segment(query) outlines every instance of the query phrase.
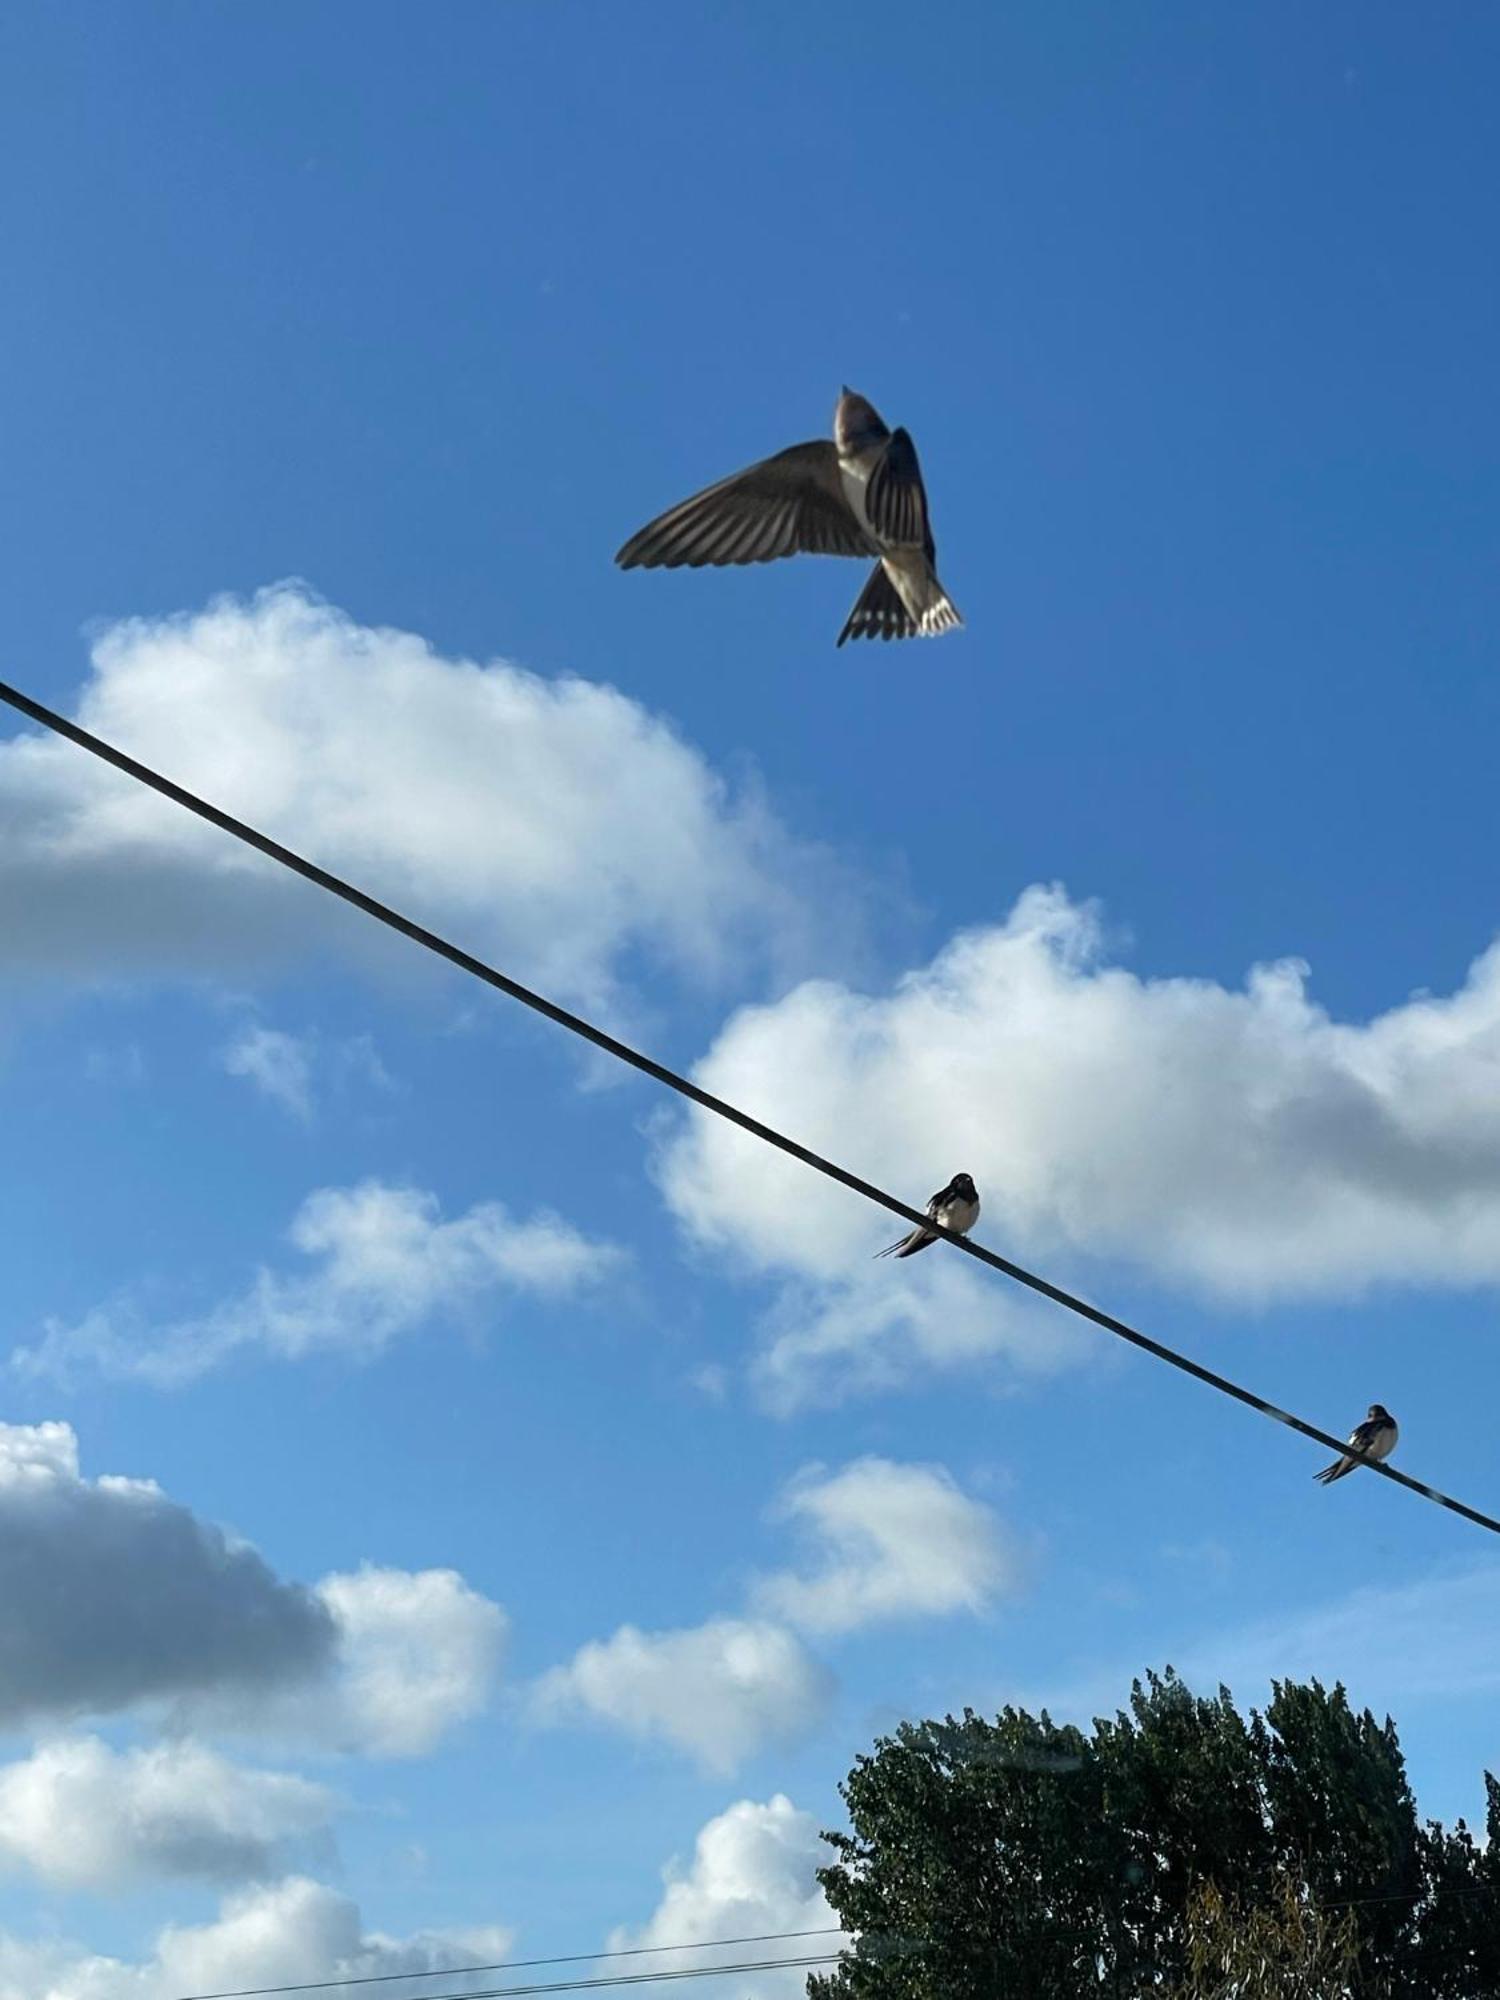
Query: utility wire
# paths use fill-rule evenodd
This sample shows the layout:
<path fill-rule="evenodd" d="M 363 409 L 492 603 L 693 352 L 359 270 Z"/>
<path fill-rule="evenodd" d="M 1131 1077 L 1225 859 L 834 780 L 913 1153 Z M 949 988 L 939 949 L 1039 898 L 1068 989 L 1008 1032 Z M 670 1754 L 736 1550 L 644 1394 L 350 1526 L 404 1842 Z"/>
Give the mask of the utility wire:
<path fill-rule="evenodd" d="M 574 1980 L 482 1989 L 467 1994 L 451 1988 L 447 1994 L 416 1995 L 412 2000 L 510 2000 L 510 1996 L 582 1991 L 796 1968 L 808 1968 L 838 1963 L 839 1953 L 824 1953 L 812 1955 L 774 1958 L 705 1967 L 685 1967 L 653 1972 L 640 1972 Z"/>
<path fill-rule="evenodd" d="M 1500 1534 L 1500 1521 L 1384 1463 L 1350 1449 L 1346 1441 L 1324 1431 L 991 1250 L 948 1229 L 882 1189 L 755 1118 L 429 930 L 218 807 L 206 801 L 8 684 L 0 682 L 0 699 L 19 712 L 435 954 L 698 1105 L 912 1224 L 944 1238 L 964 1253 L 1141 1350 L 1342 1456 L 1351 1456 L 1375 1472 L 1487 1530 Z"/>
<path fill-rule="evenodd" d="M 682 1967 L 650 1972 L 624 1973 L 587 1978 L 476 1989 L 448 1988 L 444 1993 L 431 1989 L 425 1994 L 410 1996 L 410 2000 L 512 2000 L 512 1996 L 523 1996 L 617 1988 L 644 1984 L 836 1964 L 839 1952 L 746 1961 L 703 1967 Z M 266 1995 L 289 1994 L 307 1990 L 297 1985 L 246 1990 L 252 1993 Z M 397 1975 L 408 1978 L 449 1978 L 466 1976 L 461 1972 Z M 178 1996 L 178 2000 L 228 2000 L 228 1996 Z"/>
<path fill-rule="evenodd" d="M 766 1942 L 784 1942 L 826 1936 L 851 1937 L 842 1927 L 818 1928 L 598 1952 L 483 1963 L 417 1972 L 368 1975 L 176 1996 L 174 2000 L 271 2000 L 283 1996 L 403 1981 L 468 1979 L 485 1972 L 513 1971 Z M 512 1996 L 596 1989 L 744 1972 L 800 1968 L 836 1963 L 842 1952 L 788 1957 L 486 1989 L 479 1991 L 456 1988 L 405 1996 L 405 2000 L 504 2000 Z M 1448 1896 L 1494 1895 L 1500 1892 L 1493 1883 L 1440 1885 L 1409 1892 L 1390 1892 L 1311 1904 L 1315 1910 L 1330 1911 L 1397 1902 L 1437 1901 Z M 925 1951 L 931 1946 L 912 1939 L 887 1940 L 889 1957 Z M 1058 1938 L 1094 1936 L 1094 1930 L 1074 1928 L 1045 1933 Z"/>
<path fill-rule="evenodd" d="M 630 1958 L 674 1952 L 706 1950 L 769 1942 L 782 1943 L 810 1938 L 850 1935 L 838 1925 L 818 1928 L 592 1952 L 491 1962 L 416 1972 L 367 1975 L 184 1996 L 178 2000 L 259 2000 L 264 1996 L 360 1987 L 403 1980 L 460 1978 L 488 1972 L 511 1971 Z"/>

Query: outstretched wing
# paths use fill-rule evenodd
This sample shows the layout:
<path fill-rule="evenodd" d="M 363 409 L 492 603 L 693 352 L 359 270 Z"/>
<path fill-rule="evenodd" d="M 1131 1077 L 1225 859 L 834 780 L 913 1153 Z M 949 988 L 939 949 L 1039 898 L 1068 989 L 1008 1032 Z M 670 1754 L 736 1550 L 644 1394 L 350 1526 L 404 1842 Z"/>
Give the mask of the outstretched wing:
<path fill-rule="evenodd" d="M 864 497 L 867 515 L 873 527 L 887 544 L 924 547 L 930 561 L 935 558 L 925 491 L 915 449 L 905 428 L 897 429 L 868 476 Z"/>
<path fill-rule="evenodd" d="M 766 561 L 799 553 L 864 556 L 875 552 L 844 497 L 836 448 L 830 440 L 796 445 L 687 499 L 660 515 L 627 541 L 615 558 L 620 567 L 665 567 L 743 564 Z"/>

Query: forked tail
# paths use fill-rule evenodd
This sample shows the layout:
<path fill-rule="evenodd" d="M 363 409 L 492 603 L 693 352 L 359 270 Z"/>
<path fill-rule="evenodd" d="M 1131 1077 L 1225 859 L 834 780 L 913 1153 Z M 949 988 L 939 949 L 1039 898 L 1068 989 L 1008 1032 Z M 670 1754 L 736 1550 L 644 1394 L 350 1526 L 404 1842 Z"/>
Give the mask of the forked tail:
<path fill-rule="evenodd" d="M 962 620 L 933 572 L 927 571 L 916 584 L 917 608 L 910 608 L 882 562 L 877 562 L 836 643 L 841 647 L 849 638 L 892 639 L 936 635 L 960 625 Z"/>

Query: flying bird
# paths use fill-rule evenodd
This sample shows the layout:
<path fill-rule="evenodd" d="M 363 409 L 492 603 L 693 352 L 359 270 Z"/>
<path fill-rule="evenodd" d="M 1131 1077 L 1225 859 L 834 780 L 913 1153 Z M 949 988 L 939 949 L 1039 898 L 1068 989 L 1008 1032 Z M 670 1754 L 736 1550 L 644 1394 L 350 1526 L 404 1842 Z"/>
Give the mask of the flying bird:
<path fill-rule="evenodd" d="M 973 1228 L 980 1211 L 980 1201 L 973 1179 L 967 1173 L 959 1173 L 929 1201 L 926 1211 L 930 1220 L 961 1235 L 965 1235 Z M 939 1239 L 932 1229 L 919 1227 L 877 1253 L 877 1257 L 895 1256 L 901 1258 L 912 1256 Z"/>
<path fill-rule="evenodd" d="M 890 431 L 868 400 L 844 387 L 836 407 L 833 439 L 797 444 L 716 484 L 664 512 L 627 541 L 614 559 L 623 568 L 746 564 L 806 553 L 878 559 L 836 642 L 841 647 L 848 638 L 897 638 L 939 635 L 963 622 L 937 577 L 927 498 L 914 446 L 906 429 Z"/>
<path fill-rule="evenodd" d="M 1359 1424 L 1350 1435 L 1348 1442 L 1353 1450 L 1377 1461 L 1382 1461 L 1390 1455 L 1398 1439 L 1398 1427 L 1394 1419 L 1385 1408 L 1377 1403 L 1370 1406 L 1366 1420 Z M 1345 1476 L 1360 1463 L 1360 1458 L 1345 1456 L 1314 1476 L 1320 1483 L 1329 1484 Z"/>

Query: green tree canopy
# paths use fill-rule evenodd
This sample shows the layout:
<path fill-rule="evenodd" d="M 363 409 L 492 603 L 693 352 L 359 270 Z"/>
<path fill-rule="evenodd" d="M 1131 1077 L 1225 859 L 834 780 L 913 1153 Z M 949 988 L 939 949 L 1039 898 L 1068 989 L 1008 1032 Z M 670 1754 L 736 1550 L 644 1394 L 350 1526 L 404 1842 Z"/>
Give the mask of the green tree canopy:
<path fill-rule="evenodd" d="M 1489 1780 L 1489 1843 L 1481 1847 L 1465 1827 L 1420 1826 L 1393 1723 L 1352 1711 L 1342 1687 L 1277 1683 L 1265 1711 L 1242 1718 L 1226 1689 L 1202 1699 L 1169 1670 L 1134 1684 L 1128 1709 L 1084 1732 L 1018 1709 L 904 1725 L 858 1761 L 843 1788 L 851 1832 L 827 1836 L 838 1858 L 820 1874 L 834 1912 L 858 1941 L 834 1972 L 809 1980 L 814 2000 L 1069 2000 L 1086 1995 L 1186 1994 L 1235 1925 L 1267 1954 L 1347 1966 L 1328 1994 L 1388 1995 L 1399 2000 L 1481 2000 L 1500 1992 L 1500 1790 Z M 1234 1993 L 1222 1980 L 1203 1993 Z"/>

